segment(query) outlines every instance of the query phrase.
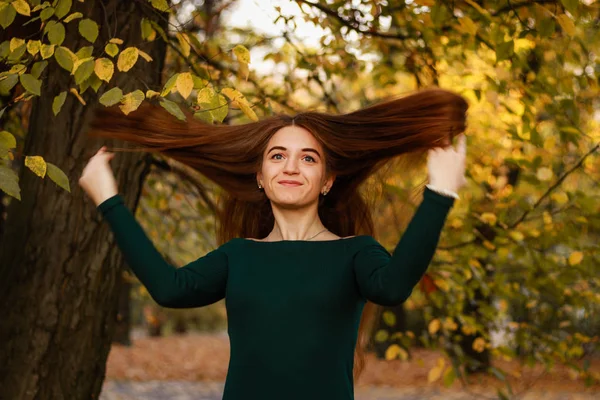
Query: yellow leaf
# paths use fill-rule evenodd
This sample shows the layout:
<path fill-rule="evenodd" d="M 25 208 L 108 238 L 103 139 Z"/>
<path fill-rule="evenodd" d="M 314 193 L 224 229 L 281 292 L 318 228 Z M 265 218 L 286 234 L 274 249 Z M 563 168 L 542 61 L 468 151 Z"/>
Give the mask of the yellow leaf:
<path fill-rule="evenodd" d="M 583 253 L 580 251 L 575 251 L 569 256 L 568 261 L 570 265 L 576 265 L 580 263 L 583 259 Z"/>
<path fill-rule="evenodd" d="M 496 247 L 493 243 L 488 240 L 484 240 L 483 245 L 489 250 L 494 250 Z"/>
<path fill-rule="evenodd" d="M 451 317 L 446 317 L 446 318 L 443 324 L 444 328 L 445 329 L 449 331 L 454 331 L 458 329 L 458 326 Z"/>
<path fill-rule="evenodd" d="M 435 319 L 431 321 L 430 322 L 428 326 L 428 330 L 431 335 L 435 334 L 441 327 L 441 323 L 439 319 Z"/>
<path fill-rule="evenodd" d="M 18 38 L 12 37 L 9 43 L 9 48 L 10 52 L 12 52 L 16 49 L 25 44 L 25 40 L 20 38 Z"/>
<path fill-rule="evenodd" d="M 461 31 L 467 33 L 471 35 L 475 35 L 477 31 L 478 27 L 469 17 L 465 15 L 459 19 L 460 27 Z"/>
<path fill-rule="evenodd" d="M 144 93 L 140 90 L 135 90 L 135 91 L 127 94 L 122 97 L 121 101 L 122 105 L 119 106 L 125 115 L 127 115 L 131 112 L 136 110 L 141 104 L 145 98 Z"/>
<path fill-rule="evenodd" d="M 160 92 L 158 92 L 151 90 L 147 90 L 145 95 L 147 99 L 148 98 L 153 98 L 160 95 Z"/>
<path fill-rule="evenodd" d="M 466 335 L 474 335 L 476 332 L 477 331 L 475 327 L 470 325 L 462 325 L 461 327 L 461 331 Z"/>
<path fill-rule="evenodd" d="M 27 42 L 27 49 L 28 53 L 32 55 L 36 55 L 40 50 L 41 46 L 41 42 L 38 40 L 31 40 Z"/>
<path fill-rule="evenodd" d="M 576 35 L 576 28 L 573 21 L 568 15 L 564 14 L 559 14 L 556 18 L 561 27 L 568 35 L 572 37 Z"/>
<path fill-rule="evenodd" d="M 434 279 L 434 282 L 437 287 L 441 290 L 445 292 L 447 292 L 450 290 L 450 286 L 448 282 L 446 280 L 440 279 Z"/>
<path fill-rule="evenodd" d="M 508 235 L 516 241 L 522 241 L 524 238 L 524 234 L 518 231 L 510 231 Z"/>
<path fill-rule="evenodd" d="M 497 220 L 497 218 L 495 214 L 487 212 L 486 212 L 481 215 L 481 220 L 486 223 L 492 226 L 493 226 L 496 224 Z"/>
<path fill-rule="evenodd" d="M 43 59 L 47 59 L 51 57 L 54 53 L 54 51 L 55 45 L 51 44 L 50 45 L 44 44 L 42 44 L 40 49 L 40 53 Z"/>
<path fill-rule="evenodd" d="M 436 381 L 441 377 L 443 370 L 445 366 L 445 362 L 441 357 L 438 361 L 437 365 L 431 369 L 428 373 L 428 383 L 432 383 Z"/>
<path fill-rule="evenodd" d="M 541 181 L 548 181 L 552 178 L 553 174 L 552 170 L 550 168 L 546 167 L 542 167 L 537 170 L 537 175 L 536 173 L 537 178 Z"/>
<path fill-rule="evenodd" d="M 391 344 L 386 350 L 385 355 L 385 359 L 389 361 L 394 359 L 399 358 L 404 361 L 408 359 L 408 353 L 402 348 L 399 345 L 395 344 Z"/>
<path fill-rule="evenodd" d="M 24 0 L 15 0 L 11 3 L 13 7 L 20 15 L 30 16 L 31 10 L 29 4 Z"/>
<path fill-rule="evenodd" d="M 250 53 L 248 49 L 245 46 L 241 45 L 237 45 L 233 48 L 233 52 L 237 59 L 240 63 L 249 64 L 250 62 Z"/>
<path fill-rule="evenodd" d="M 138 58 L 139 54 L 137 47 L 128 47 L 120 53 L 118 59 L 117 64 L 117 68 L 121 71 L 126 72 L 130 70 L 135 64 Z"/>
<path fill-rule="evenodd" d="M 484 351 L 486 346 L 486 343 L 484 339 L 480 337 L 478 337 L 473 341 L 472 348 L 476 351 L 480 353 Z"/>
<path fill-rule="evenodd" d="M 458 219 L 459 218 L 455 218 L 451 220 L 450 225 L 453 228 L 457 229 L 461 228 L 464 224 L 463 224 L 462 220 Z"/>
<path fill-rule="evenodd" d="M 40 156 L 25 156 L 25 166 L 26 166 L 37 175 L 44 178 L 46 173 L 47 168 L 45 160 Z"/>
<path fill-rule="evenodd" d="M 185 72 L 179 74 L 177 78 L 176 85 L 177 91 L 182 95 L 184 99 L 188 98 L 192 91 L 194 83 L 190 72 Z"/>
<path fill-rule="evenodd" d="M 200 103 L 205 103 L 210 104 L 217 95 L 213 88 L 209 87 L 205 87 L 198 91 L 197 98 L 197 103 L 202 104 Z"/>
<path fill-rule="evenodd" d="M 119 38 L 111 38 L 109 41 L 109 43 L 113 43 L 119 45 L 123 44 L 123 40 Z"/>
<path fill-rule="evenodd" d="M 114 64 L 110 59 L 106 58 L 100 58 L 95 60 L 94 72 L 95 72 L 99 79 L 109 82 L 113 75 L 114 71 Z"/>
<path fill-rule="evenodd" d="M 179 32 L 178 33 L 177 31 L 176 36 L 180 45 L 182 53 L 185 57 L 189 57 L 190 55 L 191 49 L 187 35 Z"/>
<path fill-rule="evenodd" d="M 139 49 L 138 50 L 139 55 L 143 58 L 148 62 L 154 61 L 150 55 L 143 51 Z"/>
<path fill-rule="evenodd" d="M 569 200 L 568 195 L 563 191 L 559 191 L 561 192 L 556 192 L 551 195 L 551 198 L 555 201 L 560 205 L 566 204 Z"/>
<path fill-rule="evenodd" d="M 238 104 L 238 106 L 244 113 L 247 116 L 252 120 L 254 121 L 258 121 L 258 117 L 247 102 L 243 99 L 239 99 L 234 102 Z"/>
<path fill-rule="evenodd" d="M 552 224 L 553 220 L 551 214 L 549 212 L 545 211 L 543 213 L 543 218 L 544 224 Z"/>
<path fill-rule="evenodd" d="M 475 8 L 479 12 L 484 16 L 489 19 L 490 16 L 488 11 L 483 8 L 473 0 L 465 0 L 466 2 Z"/>

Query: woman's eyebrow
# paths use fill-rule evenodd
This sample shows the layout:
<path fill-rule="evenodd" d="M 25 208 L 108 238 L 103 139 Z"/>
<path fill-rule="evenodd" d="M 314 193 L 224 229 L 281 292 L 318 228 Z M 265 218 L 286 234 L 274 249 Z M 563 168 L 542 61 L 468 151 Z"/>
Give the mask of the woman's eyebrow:
<path fill-rule="evenodd" d="M 321 157 L 320 153 L 315 149 L 311 148 L 304 148 L 300 150 L 304 152 L 312 152 L 316 153 L 319 157 Z M 274 146 L 267 152 L 269 153 L 273 150 L 277 149 L 287 151 L 287 148 L 286 148 L 282 146 Z"/>

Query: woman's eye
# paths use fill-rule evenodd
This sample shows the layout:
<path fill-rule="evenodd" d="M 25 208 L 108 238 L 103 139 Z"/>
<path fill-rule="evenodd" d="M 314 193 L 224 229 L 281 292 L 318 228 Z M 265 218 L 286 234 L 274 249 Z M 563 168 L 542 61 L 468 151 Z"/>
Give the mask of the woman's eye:
<path fill-rule="evenodd" d="M 271 159 L 272 159 L 277 156 L 281 156 L 283 154 L 279 153 L 277 153 L 272 156 L 271 155 Z M 306 157 L 310 158 L 312 163 L 317 161 L 311 156 L 307 156 L 309 155 L 305 156 Z"/>

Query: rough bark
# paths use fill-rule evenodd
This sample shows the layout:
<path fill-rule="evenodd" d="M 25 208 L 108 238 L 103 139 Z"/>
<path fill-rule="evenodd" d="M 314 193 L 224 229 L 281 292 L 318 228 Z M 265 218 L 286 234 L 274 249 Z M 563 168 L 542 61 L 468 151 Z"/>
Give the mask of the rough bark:
<path fill-rule="evenodd" d="M 91 88 L 82 95 L 89 106 L 82 106 L 73 95 L 69 94 L 61 112 L 55 117 L 52 111 L 52 98 L 73 85 L 72 78 L 52 58 L 45 73 L 42 95 L 34 104 L 24 150 L 25 155 L 43 155 L 46 160 L 58 165 L 68 176 L 71 188 L 71 194 L 59 188 L 48 178 L 42 180 L 26 168 L 21 167 L 19 174 L 22 201 L 11 199 L 0 243 L 0 361 L 0 399 L 95 399 L 99 397 L 105 374 L 105 365 L 114 331 L 119 290 L 118 277 L 124 264 L 120 253 L 114 244 L 107 224 L 103 222 L 94 205 L 77 184 L 83 167 L 102 144 L 117 145 L 108 141 L 87 138 L 85 131 L 98 96 Z M 113 35 L 124 40 L 121 50 L 130 45 L 136 46 L 150 54 L 154 61 L 150 63 L 140 59 L 134 68 L 126 73 L 116 73 L 116 83 L 126 93 L 138 88 L 160 90 L 161 74 L 166 46 L 161 40 L 146 44 L 140 37 L 140 21 L 143 16 L 153 18 L 165 29 L 164 19 L 153 17 L 142 3 L 113 0 L 73 2 L 73 11 L 78 11 L 100 23 L 100 35 L 96 43 L 95 56 Z M 119 153 L 111 163 L 122 194 L 128 207 L 135 209 L 149 160 L 139 153 Z M 64 45 L 74 50 L 90 45 L 70 26 Z"/>

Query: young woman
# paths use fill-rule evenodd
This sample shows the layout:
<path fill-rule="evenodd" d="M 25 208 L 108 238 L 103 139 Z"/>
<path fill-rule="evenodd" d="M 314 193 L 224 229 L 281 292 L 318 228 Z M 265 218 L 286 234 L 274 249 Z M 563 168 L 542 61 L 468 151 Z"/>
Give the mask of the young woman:
<path fill-rule="evenodd" d="M 377 305 L 398 305 L 405 301 L 425 272 L 435 252 L 446 217 L 458 196 L 456 192 L 464 185 L 466 145 L 464 134 L 467 103 L 460 95 L 435 87 L 338 116 L 308 110 L 295 116 L 276 115 L 242 125 L 209 125 L 189 116 L 186 123 L 179 122 L 157 107 L 145 106 L 126 117 L 118 110 L 102 109 L 92 125 L 92 135 L 138 143 L 143 151 L 157 151 L 193 167 L 222 187 L 225 195 L 220 199 L 218 248 L 178 269 L 164 261 L 124 203 L 108 162 L 115 156 L 102 147 L 84 169 L 79 182 L 108 223 L 125 260 L 157 303 L 165 307 L 200 307 L 225 299 L 231 350 L 223 400 L 315 399 L 346 400 L 354 399 L 354 381 L 363 368 L 365 346 Z M 372 216 L 359 186 L 392 158 L 409 160 L 403 168 L 416 168 L 420 157 L 427 156 L 429 182 L 423 193 L 423 198 L 392 255 L 374 238 Z M 451 142 L 457 136 L 456 149 Z"/>

